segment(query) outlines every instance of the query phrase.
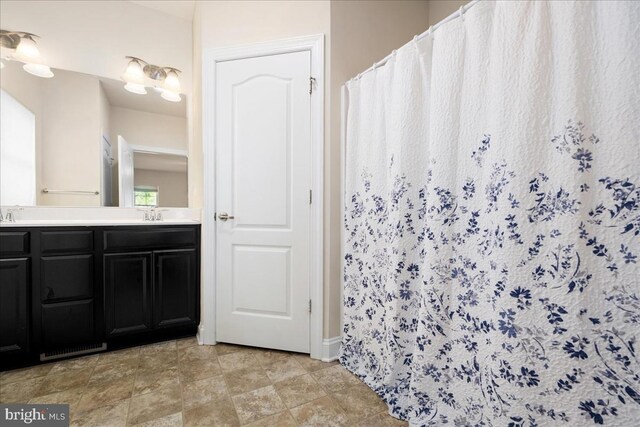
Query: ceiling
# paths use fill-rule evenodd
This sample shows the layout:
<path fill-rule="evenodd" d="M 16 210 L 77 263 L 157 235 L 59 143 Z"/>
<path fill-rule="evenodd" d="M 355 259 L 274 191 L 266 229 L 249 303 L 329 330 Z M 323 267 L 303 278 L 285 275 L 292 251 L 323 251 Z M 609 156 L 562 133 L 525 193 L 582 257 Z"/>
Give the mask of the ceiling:
<path fill-rule="evenodd" d="M 138 1 L 132 0 L 129 2 L 142 6 L 162 12 L 191 22 L 193 18 L 195 6 L 195 0 L 151 1 L 140 0 Z"/>

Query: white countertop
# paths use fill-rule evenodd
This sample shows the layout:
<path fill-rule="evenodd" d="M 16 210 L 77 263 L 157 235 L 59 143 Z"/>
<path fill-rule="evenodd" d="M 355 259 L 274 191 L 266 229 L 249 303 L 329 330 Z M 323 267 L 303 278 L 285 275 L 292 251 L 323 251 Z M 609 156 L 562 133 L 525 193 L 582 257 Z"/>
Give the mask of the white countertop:
<path fill-rule="evenodd" d="M 200 224 L 200 220 L 188 219 L 171 219 L 156 221 L 148 221 L 128 219 L 101 219 L 89 220 L 76 219 L 72 220 L 18 220 L 14 222 L 4 222 L 0 223 L 0 227 L 19 227 L 74 226 L 149 226 L 172 225 L 193 225 Z"/>
<path fill-rule="evenodd" d="M 143 221 L 144 214 L 140 210 L 132 208 L 114 208 L 84 207 L 80 208 L 62 207 L 24 207 L 20 208 L 4 206 L 0 208 L 4 217 L 9 209 L 14 211 L 15 222 L 1 222 L 0 227 L 4 228 L 9 227 L 85 226 L 150 226 L 173 225 L 193 225 L 200 224 L 201 213 L 200 209 L 184 208 L 162 208 L 155 210 L 162 213 L 163 219 L 158 221 Z"/>

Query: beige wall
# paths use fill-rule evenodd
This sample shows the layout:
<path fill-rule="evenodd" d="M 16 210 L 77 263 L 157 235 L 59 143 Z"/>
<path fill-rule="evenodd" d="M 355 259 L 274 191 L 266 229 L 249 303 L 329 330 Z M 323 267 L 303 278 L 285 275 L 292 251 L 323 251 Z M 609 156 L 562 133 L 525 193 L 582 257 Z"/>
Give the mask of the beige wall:
<path fill-rule="evenodd" d="M 54 78 L 43 81 L 42 86 L 43 113 L 42 122 L 42 142 L 40 152 L 42 156 L 41 175 L 41 185 L 51 189 L 101 191 L 101 176 L 100 165 L 101 145 L 100 84 L 98 79 L 92 76 L 61 71 L 57 71 Z M 83 206 L 101 206 L 101 196 L 89 195 L 44 195 L 38 194 L 38 205 Z"/>
<path fill-rule="evenodd" d="M 328 36 L 330 27 L 329 18 L 329 1 L 299 1 L 216 1 L 200 2 L 199 6 L 202 23 L 202 44 L 204 48 L 211 47 L 222 47 L 281 39 L 290 37 L 324 33 Z"/>
<path fill-rule="evenodd" d="M 110 111 L 110 130 L 112 147 L 115 147 L 117 136 L 122 135 L 129 144 L 136 145 L 183 150 L 188 150 L 187 129 L 187 122 L 186 118 L 182 117 L 159 114 L 124 108 L 111 106 Z"/>
<path fill-rule="evenodd" d="M 188 203 L 187 196 L 187 174 L 183 172 L 175 172 L 140 169 L 135 169 L 134 174 L 134 186 L 149 186 L 158 187 L 159 191 L 159 206 L 164 207 L 187 207 Z"/>
<path fill-rule="evenodd" d="M 451 0 L 428 0 L 429 21 L 429 25 L 434 25 L 441 21 L 460 8 L 460 7 L 469 3 L 469 1 Z"/>
<path fill-rule="evenodd" d="M 193 17 L 193 35 L 192 39 L 193 59 L 193 63 L 191 79 L 193 83 L 193 94 L 187 108 L 189 140 L 189 165 L 187 171 L 189 178 L 189 195 L 190 207 L 197 208 L 202 208 L 204 198 L 203 194 L 204 186 L 203 154 L 202 147 L 202 17 L 201 2 L 196 2 Z"/>
<path fill-rule="evenodd" d="M 188 164 L 188 190 L 190 203 L 190 207 L 197 208 L 203 208 L 203 191 L 204 187 L 203 160 L 202 125 L 202 115 L 201 111 L 202 101 L 202 36 L 202 19 L 201 2 L 196 2 L 193 19 L 192 32 L 192 47 L 193 53 L 192 80 L 194 88 L 199 88 L 193 91 L 188 108 L 189 155 Z"/>

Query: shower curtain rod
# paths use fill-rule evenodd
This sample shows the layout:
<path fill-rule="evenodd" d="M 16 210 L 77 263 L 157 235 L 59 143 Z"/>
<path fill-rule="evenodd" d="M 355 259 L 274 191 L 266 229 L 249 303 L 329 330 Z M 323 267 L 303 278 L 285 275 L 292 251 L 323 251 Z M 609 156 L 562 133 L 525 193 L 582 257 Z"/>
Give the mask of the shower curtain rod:
<path fill-rule="evenodd" d="M 455 12 L 445 18 L 434 25 L 430 26 L 426 31 L 414 37 L 412 41 L 406 43 L 403 47 L 412 42 L 420 40 L 431 34 L 442 25 L 458 17 L 463 16 L 463 14 L 476 4 L 480 2 L 480 0 L 474 0 L 462 6 Z M 377 68 L 384 65 L 387 61 L 395 55 L 396 51 L 395 49 L 394 51 L 381 60 L 375 63 L 370 67 L 349 80 L 350 81 L 360 79 L 365 74 L 376 69 Z"/>

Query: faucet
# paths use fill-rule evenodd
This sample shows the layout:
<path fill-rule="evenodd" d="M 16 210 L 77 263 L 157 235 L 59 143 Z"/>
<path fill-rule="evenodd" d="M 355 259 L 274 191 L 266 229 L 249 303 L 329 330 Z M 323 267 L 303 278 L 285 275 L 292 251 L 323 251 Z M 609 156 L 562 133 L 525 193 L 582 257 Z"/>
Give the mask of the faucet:
<path fill-rule="evenodd" d="M 18 207 L 16 208 L 8 208 L 4 217 L 3 217 L 0 209 L 0 222 L 6 222 L 15 223 L 15 213 L 24 209 L 22 207 Z"/>
<path fill-rule="evenodd" d="M 151 213 L 152 209 L 145 209 L 140 208 L 136 209 L 143 212 L 143 221 L 152 221 L 153 219 L 151 215 Z"/>
<path fill-rule="evenodd" d="M 143 209 L 139 209 L 141 208 L 137 209 L 141 211 L 144 213 L 143 218 L 144 221 L 162 221 L 163 217 L 162 212 L 167 210 L 166 209 L 162 209 L 156 210 L 155 208 Z"/>
<path fill-rule="evenodd" d="M 163 220 L 163 216 L 162 212 L 167 210 L 165 209 L 160 209 L 156 211 L 155 209 L 152 209 L 153 220 L 157 221 L 161 221 Z"/>

